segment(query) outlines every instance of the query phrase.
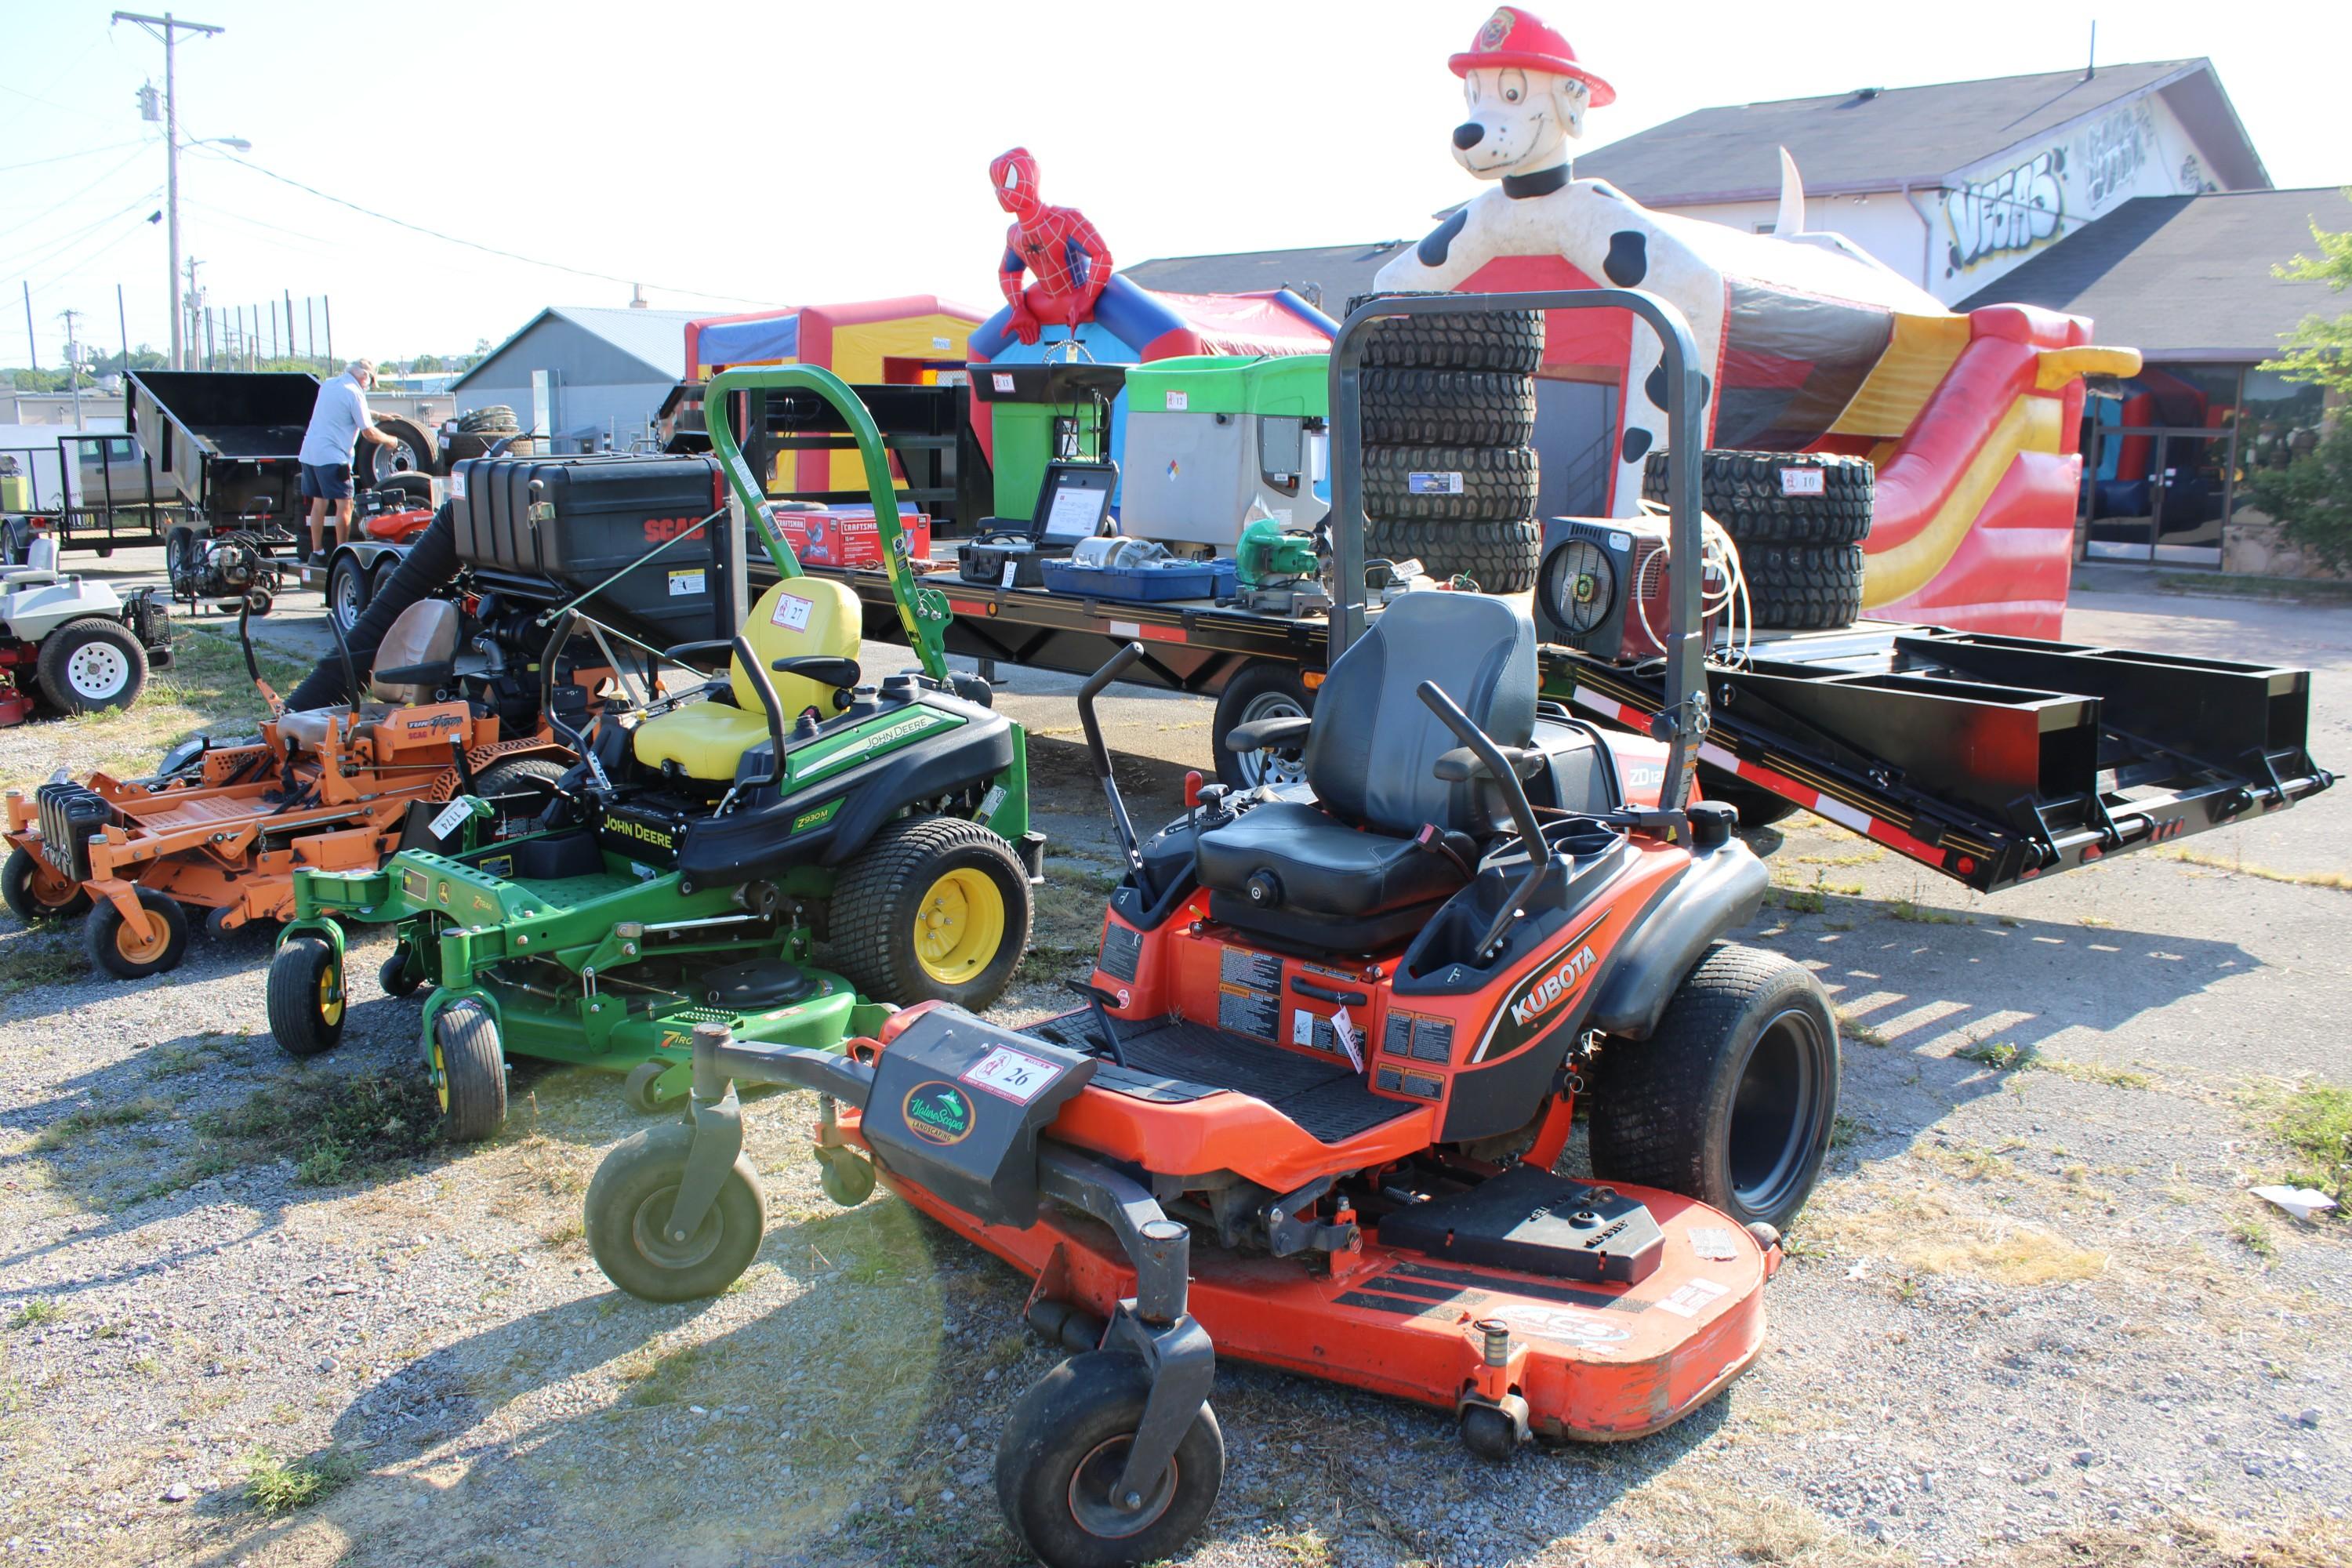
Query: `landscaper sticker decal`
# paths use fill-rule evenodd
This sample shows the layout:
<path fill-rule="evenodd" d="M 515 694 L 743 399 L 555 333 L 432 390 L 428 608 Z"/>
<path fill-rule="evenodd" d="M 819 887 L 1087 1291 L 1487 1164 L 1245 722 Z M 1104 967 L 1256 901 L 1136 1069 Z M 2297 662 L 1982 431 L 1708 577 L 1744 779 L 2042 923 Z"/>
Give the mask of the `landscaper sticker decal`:
<path fill-rule="evenodd" d="M 974 1107 L 967 1092 L 952 1083 L 932 1079 L 909 1090 L 902 1103 L 902 1114 L 908 1130 L 918 1138 L 936 1145 L 948 1146 L 960 1142 L 971 1134 L 974 1124 Z"/>

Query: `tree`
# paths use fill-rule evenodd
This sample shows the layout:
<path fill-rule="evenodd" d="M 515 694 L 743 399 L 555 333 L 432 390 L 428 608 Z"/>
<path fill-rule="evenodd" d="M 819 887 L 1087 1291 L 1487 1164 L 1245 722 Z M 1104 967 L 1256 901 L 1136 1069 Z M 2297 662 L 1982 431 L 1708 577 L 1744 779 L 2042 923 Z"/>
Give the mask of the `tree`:
<path fill-rule="evenodd" d="M 2311 449 L 2282 468 L 2257 471 L 2248 486 L 2248 499 L 2254 507 L 2276 520 L 2288 541 L 2311 552 L 2335 572 L 2352 571 L 2352 410 L 2337 409 L 2333 425 Z M 2332 400 L 2352 400 L 2352 310 L 2329 317 L 2311 313 L 2283 339 L 2283 353 L 2262 364 L 2290 381 L 2319 385 Z M 2330 233 L 2315 221 L 2311 226 L 2318 255 L 2300 254 L 2272 269 L 2280 279 L 2320 283 L 2339 296 L 2352 286 L 2352 230 Z M 2352 186 L 2343 194 L 2352 201 Z"/>

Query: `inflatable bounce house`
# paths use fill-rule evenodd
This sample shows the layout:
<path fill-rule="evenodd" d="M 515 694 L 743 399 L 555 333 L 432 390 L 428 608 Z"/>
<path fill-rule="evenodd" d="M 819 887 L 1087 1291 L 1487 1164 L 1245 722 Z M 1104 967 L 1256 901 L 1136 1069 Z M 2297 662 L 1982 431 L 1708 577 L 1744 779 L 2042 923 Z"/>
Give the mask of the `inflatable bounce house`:
<path fill-rule="evenodd" d="M 1005 306 L 970 334 L 975 377 L 982 364 L 1033 364 L 1067 359 L 1106 365 L 1129 365 L 1191 355 L 1276 356 L 1326 352 L 1337 323 L 1289 289 L 1231 295 L 1155 293 L 1115 274 L 1112 252 L 1081 211 L 1043 203 L 1036 159 L 1024 148 L 1015 148 L 992 162 L 990 172 L 998 203 L 1013 218 L 998 274 Z M 999 512 L 1024 515 L 1043 474 L 1042 461 L 997 452 L 991 404 L 978 397 L 971 405 L 974 427 L 997 468 Z M 1111 402 L 1107 449 L 1113 456 L 1124 450 L 1127 400 L 1123 392 Z"/>
<path fill-rule="evenodd" d="M 698 384 L 731 366 L 799 363 L 824 367 L 852 384 L 930 384 L 941 369 L 959 370 L 966 361 L 969 342 L 982 316 L 976 310 L 928 294 L 877 300 L 798 307 L 690 321 L 685 327 L 687 380 Z M 785 452 L 780 458 L 776 480 L 790 489 L 803 491 L 864 489 L 865 481 L 856 451 Z"/>
<path fill-rule="evenodd" d="M 1875 505 L 1865 546 L 1864 607 L 1871 616 L 2050 638 L 2059 636 L 2074 541 L 2084 374 L 2137 372 L 2137 353 L 2089 347 L 2089 321 L 2034 308 L 2002 305 L 1958 315 L 1838 235 L 1802 232 L 1802 191 L 1785 155 L 1781 221 L 1770 236 L 1650 211 L 1602 181 L 1571 179 L 1568 153 L 1587 111 L 1614 100 L 1609 83 L 1580 64 L 1565 38 L 1524 10 L 1496 10 L 1450 67 L 1464 81 L 1470 117 L 1452 133 L 1455 159 L 1475 176 L 1496 183 L 1380 272 L 1384 291 L 1638 287 L 1670 300 L 1690 321 L 1708 381 L 1706 440 L 1709 447 L 1867 456 L 1876 467 Z M 1620 387 L 1610 511 L 1622 517 L 1638 510 L 1645 459 L 1665 441 L 1662 350 L 1653 331 L 1621 312 L 1557 312 L 1548 322 L 1545 374 Z"/>

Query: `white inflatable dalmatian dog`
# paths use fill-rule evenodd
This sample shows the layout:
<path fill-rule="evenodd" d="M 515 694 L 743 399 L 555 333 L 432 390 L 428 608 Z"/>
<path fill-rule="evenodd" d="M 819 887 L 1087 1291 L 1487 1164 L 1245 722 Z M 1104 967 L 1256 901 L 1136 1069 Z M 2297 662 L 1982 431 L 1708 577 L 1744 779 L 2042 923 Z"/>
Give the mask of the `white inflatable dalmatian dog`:
<path fill-rule="evenodd" d="M 1697 342 L 1700 368 L 1711 377 L 1719 359 L 1724 311 L 1724 280 L 1720 263 L 1703 258 L 1672 231 L 1687 221 L 1651 213 L 1602 181 L 1570 179 L 1569 144 L 1580 136 L 1586 110 L 1612 102 L 1614 89 L 1579 64 L 1565 39 L 1533 16 L 1505 6 L 1483 24 L 1469 51 L 1451 57 L 1450 67 L 1464 81 L 1469 116 L 1453 133 L 1454 157 L 1474 176 L 1499 183 L 1452 215 L 1414 248 L 1382 268 L 1375 282 L 1381 290 L 1452 290 L 1502 257 L 1557 256 L 1598 284 L 1643 288 L 1670 300 L 1688 318 Z M 1638 321 L 1633 327 L 1612 509 L 1617 516 L 1637 512 L 1643 457 L 1666 444 L 1665 382 L 1658 337 Z M 1533 286 L 1567 286 L 1563 277 Z"/>

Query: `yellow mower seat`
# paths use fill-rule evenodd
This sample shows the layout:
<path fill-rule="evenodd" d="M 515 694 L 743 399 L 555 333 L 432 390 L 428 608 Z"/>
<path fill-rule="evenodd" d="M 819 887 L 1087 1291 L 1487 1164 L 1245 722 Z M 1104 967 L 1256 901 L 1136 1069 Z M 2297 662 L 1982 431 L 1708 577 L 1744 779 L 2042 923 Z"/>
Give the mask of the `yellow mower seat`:
<path fill-rule="evenodd" d="M 730 658 L 730 689 L 732 704 L 710 700 L 693 702 L 638 725 L 632 746 L 637 762 L 653 768 L 673 761 L 690 778 L 719 783 L 732 782 L 744 752 L 768 737 L 768 722 L 756 689 L 739 661 Z M 856 658 L 860 653 L 862 617 L 858 597 L 846 584 L 829 579 L 805 576 L 779 583 L 759 597 L 744 627 L 746 639 L 766 666 L 784 658 L 820 656 Z M 771 674 L 788 727 L 803 710 L 814 707 L 824 718 L 834 714 L 834 690 L 804 677 Z"/>

